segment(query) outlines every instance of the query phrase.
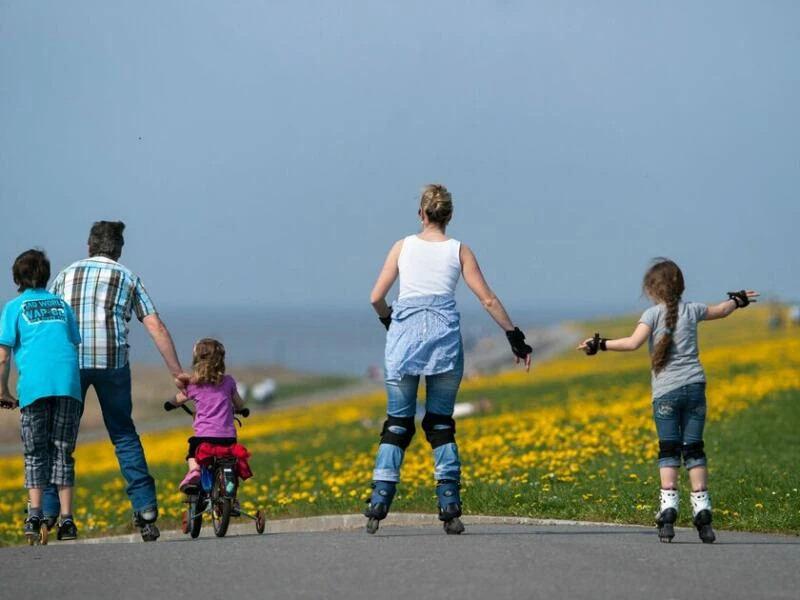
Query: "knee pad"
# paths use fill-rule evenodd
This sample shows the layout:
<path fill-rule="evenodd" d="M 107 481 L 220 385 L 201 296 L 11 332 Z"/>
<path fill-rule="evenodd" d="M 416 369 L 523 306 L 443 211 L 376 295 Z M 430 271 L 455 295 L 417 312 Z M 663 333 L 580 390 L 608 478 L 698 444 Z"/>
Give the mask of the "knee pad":
<path fill-rule="evenodd" d="M 381 443 L 394 445 L 399 447 L 404 450 L 408 447 L 412 439 L 416 429 L 413 417 L 395 417 L 387 414 L 387 419 L 385 420 L 381 434 Z"/>
<path fill-rule="evenodd" d="M 703 440 L 684 445 L 682 449 L 683 453 L 684 462 L 691 460 L 698 460 L 705 459 L 706 455 L 704 451 L 704 443 Z"/>
<path fill-rule="evenodd" d="M 425 432 L 426 438 L 433 449 L 449 443 L 455 443 L 455 420 L 450 416 L 427 412 L 422 421 L 422 427 Z"/>
<path fill-rule="evenodd" d="M 157 506 L 156 508 L 152 508 L 134 512 L 134 522 L 137 527 L 141 527 L 147 524 L 153 523 L 157 520 L 158 516 L 158 511 Z"/>
<path fill-rule="evenodd" d="M 659 452 L 658 459 L 677 458 L 680 463 L 682 445 L 680 441 L 663 441 L 659 440 Z"/>

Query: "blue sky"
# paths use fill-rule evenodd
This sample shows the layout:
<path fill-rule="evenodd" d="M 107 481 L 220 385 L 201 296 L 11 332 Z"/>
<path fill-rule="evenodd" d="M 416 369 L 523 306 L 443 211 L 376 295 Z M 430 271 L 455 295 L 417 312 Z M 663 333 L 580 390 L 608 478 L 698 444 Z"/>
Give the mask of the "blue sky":
<path fill-rule="evenodd" d="M 683 267 L 690 299 L 721 300 L 726 290 L 746 286 L 787 298 L 800 298 L 795 238 L 800 220 L 800 69 L 799 4 L 795 2 L 369 2 L 34 2 L 0 1 L 0 268 L 30 246 L 46 248 L 56 270 L 85 255 L 88 227 L 96 219 L 123 219 L 128 226 L 123 262 L 139 272 L 157 303 L 166 306 L 355 306 L 364 304 L 391 242 L 417 230 L 417 193 L 426 182 L 443 182 L 454 194 L 455 216 L 449 233 L 471 245 L 498 296 L 511 306 L 632 306 L 640 301 L 640 278 L 651 256 L 668 255 Z M 0 282 L 0 297 L 9 299 L 15 291 L 8 270 Z"/>

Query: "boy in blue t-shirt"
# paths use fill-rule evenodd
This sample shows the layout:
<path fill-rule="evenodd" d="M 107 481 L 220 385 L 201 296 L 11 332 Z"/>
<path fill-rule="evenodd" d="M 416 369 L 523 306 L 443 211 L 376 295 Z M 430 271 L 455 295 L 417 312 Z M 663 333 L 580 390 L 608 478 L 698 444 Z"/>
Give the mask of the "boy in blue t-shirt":
<path fill-rule="evenodd" d="M 76 539 L 77 531 L 71 514 L 72 494 L 74 483 L 74 452 L 82 410 L 82 399 L 78 358 L 78 346 L 81 340 L 73 311 L 62 299 L 45 290 L 50 274 L 50 263 L 43 251 L 28 250 L 17 257 L 12 268 L 13 278 L 21 295 L 6 304 L 0 316 L 0 406 L 11 409 L 20 406 L 20 425 L 25 467 L 25 486 L 29 491 L 29 510 L 23 531 L 31 543 L 39 539 L 43 523 L 42 506 L 42 489 L 51 483 L 57 486 L 62 508 L 61 520 L 58 530 L 58 539 Z M 19 376 L 17 388 L 19 401 L 8 391 L 10 357 L 12 349 Z M 48 528 L 55 523 L 46 523 Z"/>

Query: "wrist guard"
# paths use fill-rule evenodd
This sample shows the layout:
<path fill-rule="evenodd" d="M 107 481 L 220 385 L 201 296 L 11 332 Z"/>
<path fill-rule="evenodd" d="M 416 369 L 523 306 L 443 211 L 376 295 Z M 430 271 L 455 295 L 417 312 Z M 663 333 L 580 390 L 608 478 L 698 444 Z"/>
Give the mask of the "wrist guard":
<path fill-rule="evenodd" d="M 744 308 L 750 304 L 750 300 L 745 290 L 741 290 L 736 292 L 728 292 L 728 297 L 735 302 L 737 308 Z"/>
<path fill-rule="evenodd" d="M 392 310 L 390 307 L 390 311 L 389 314 L 385 317 L 379 317 L 379 321 L 383 324 L 387 331 L 388 331 L 392 320 L 391 316 L 392 314 Z"/>
<path fill-rule="evenodd" d="M 587 342 L 585 350 L 586 355 L 595 355 L 598 351 L 606 351 L 607 349 L 606 345 L 607 339 L 600 337 L 599 333 L 595 333 L 592 339 Z"/>
<path fill-rule="evenodd" d="M 532 352 L 532 347 L 525 343 L 525 335 L 517 326 L 515 329 L 510 331 L 506 331 L 506 336 L 511 346 L 512 351 L 517 358 L 524 359 Z"/>

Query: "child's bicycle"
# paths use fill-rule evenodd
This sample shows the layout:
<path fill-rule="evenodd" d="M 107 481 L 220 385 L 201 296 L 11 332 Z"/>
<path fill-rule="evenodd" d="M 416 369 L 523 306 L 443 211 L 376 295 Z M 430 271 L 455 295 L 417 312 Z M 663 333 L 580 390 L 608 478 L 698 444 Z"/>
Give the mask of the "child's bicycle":
<path fill-rule="evenodd" d="M 231 517 L 243 516 L 253 520 L 258 534 L 263 534 L 265 527 L 264 513 L 258 509 L 254 516 L 242 511 L 237 502 L 239 479 L 236 468 L 237 458 L 233 456 L 213 457 L 208 465 L 201 465 L 201 479 L 196 491 L 188 494 L 186 501 L 189 507 L 183 514 L 181 530 L 195 538 L 199 536 L 202 525 L 203 514 L 209 515 L 212 523 L 215 535 L 220 538 L 226 535 Z M 169 411 L 179 408 L 168 401 L 164 405 L 165 410 Z M 249 409 L 245 408 L 235 412 L 243 417 L 249 416 Z M 184 411 L 193 416 L 193 411 L 184 405 L 180 405 Z"/>

